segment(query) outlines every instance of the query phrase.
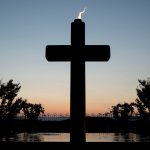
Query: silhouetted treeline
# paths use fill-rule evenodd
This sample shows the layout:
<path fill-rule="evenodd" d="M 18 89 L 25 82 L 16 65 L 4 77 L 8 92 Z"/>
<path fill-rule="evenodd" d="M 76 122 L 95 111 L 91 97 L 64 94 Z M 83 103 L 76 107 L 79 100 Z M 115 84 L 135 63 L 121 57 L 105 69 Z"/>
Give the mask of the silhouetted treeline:
<path fill-rule="evenodd" d="M 38 120 L 39 113 L 44 113 L 44 109 L 41 104 L 32 104 L 28 102 L 22 98 L 16 98 L 19 91 L 21 87 L 20 84 L 14 84 L 12 79 L 5 84 L 0 81 L 0 136 L 6 135 L 6 134 L 10 135 L 15 133 L 24 132 L 70 132 L 70 119 L 58 121 L 42 121 Z M 112 107 L 112 111 L 114 118 L 106 117 L 86 117 L 86 132 L 134 132 L 141 133 L 150 134 L 150 79 L 146 80 L 139 80 L 139 87 L 136 89 L 138 98 L 133 102 L 129 104 L 128 103 L 118 104 Z M 133 113 L 136 107 L 141 117 L 141 120 L 129 120 Z M 24 113 L 26 120 L 20 120 L 14 119 L 20 112 Z"/>
<path fill-rule="evenodd" d="M 129 104 L 125 102 L 126 103 L 122 104 L 120 103 L 114 106 L 112 106 L 112 108 L 111 113 L 112 113 L 114 118 L 118 119 L 120 118 L 124 120 L 126 120 L 130 118 L 134 112 L 135 108 L 136 108 L 141 118 L 141 119 L 146 120 L 146 119 L 150 119 L 150 78 L 146 79 L 148 80 L 138 80 L 139 82 L 139 87 L 136 89 L 137 95 L 138 98 L 133 102 Z"/>
<path fill-rule="evenodd" d="M 1 79 L 0 82 L 0 120 L 11 120 L 15 118 L 20 112 L 23 112 L 25 116 L 25 118 L 33 120 L 37 120 L 39 115 L 42 113 L 44 113 L 44 109 L 41 104 L 36 104 L 28 103 L 26 99 L 20 98 L 16 98 L 21 87 L 20 84 L 15 84 L 14 85 L 13 80 L 10 80 L 6 83 L 2 83 Z"/>

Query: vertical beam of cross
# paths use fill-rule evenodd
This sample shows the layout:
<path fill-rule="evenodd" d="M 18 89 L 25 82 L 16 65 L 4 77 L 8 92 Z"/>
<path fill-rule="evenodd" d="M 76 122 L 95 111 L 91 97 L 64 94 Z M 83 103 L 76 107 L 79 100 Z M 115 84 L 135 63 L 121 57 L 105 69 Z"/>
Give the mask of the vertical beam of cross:
<path fill-rule="evenodd" d="M 46 48 L 46 59 L 49 61 L 71 61 L 71 86 L 70 92 L 71 90 L 70 97 L 70 115 L 71 119 L 70 134 L 70 142 L 82 143 L 86 141 L 85 135 L 86 131 L 85 116 L 86 112 L 85 105 L 86 107 L 85 92 L 85 82 L 86 84 L 85 75 L 85 61 L 108 61 L 110 57 L 110 49 L 109 45 L 85 45 L 85 23 L 80 19 L 75 19 L 71 24 L 71 46 L 67 45 L 48 45 Z"/>
<path fill-rule="evenodd" d="M 71 122 L 71 128 L 70 141 L 72 142 L 77 141 L 81 142 L 85 142 L 85 129 L 85 119 L 86 111 L 85 106 L 86 108 L 85 93 L 85 63 L 84 59 L 81 59 L 80 56 L 82 49 L 85 45 L 85 23 L 78 19 L 71 23 L 71 46 L 74 47 L 73 55 L 75 55 L 75 56 L 71 61 L 71 99 L 70 106 L 71 112 L 70 110 Z"/>

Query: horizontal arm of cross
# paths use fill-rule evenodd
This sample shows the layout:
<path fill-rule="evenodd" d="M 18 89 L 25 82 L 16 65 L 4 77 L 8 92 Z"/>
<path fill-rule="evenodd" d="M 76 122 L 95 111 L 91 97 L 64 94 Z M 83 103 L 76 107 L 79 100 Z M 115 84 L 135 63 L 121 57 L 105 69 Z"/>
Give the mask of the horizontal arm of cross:
<path fill-rule="evenodd" d="M 78 59 L 86 61 L 108 61 L 110 57 L 110 46 L 108 45 L 87 45 L 80 47 L 75 47 L 68 45 L 50 45 L 46 46 L 46 59 L 49 61 L 67 61 L 78 60 Z"/>

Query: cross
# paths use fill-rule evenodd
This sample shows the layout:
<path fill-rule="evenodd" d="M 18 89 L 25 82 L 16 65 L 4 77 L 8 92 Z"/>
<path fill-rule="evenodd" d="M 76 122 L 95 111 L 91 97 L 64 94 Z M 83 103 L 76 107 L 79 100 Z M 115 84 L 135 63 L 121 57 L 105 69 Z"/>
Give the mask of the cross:
<path fill-rule="evenodd" d="M 85 129 L 85 117 L 86 113 L 85 96 L 85 82 L 86 84 L 85 77 L 85 61 L 108 61 L 110 57 L 110 46 L 108 45 L 85 45 L 85 23 L 80 19 L 75 19 L 71 24 L 71 45 L 50 45 L 46 46 L 46 59 L 49 61 L 70 61 L 71 63 L 71 86 L 70 93 L 70 123 L 70 142 L 75 142 L 77 143 L 86 141 L 85 134 L 86 133 Z"/>

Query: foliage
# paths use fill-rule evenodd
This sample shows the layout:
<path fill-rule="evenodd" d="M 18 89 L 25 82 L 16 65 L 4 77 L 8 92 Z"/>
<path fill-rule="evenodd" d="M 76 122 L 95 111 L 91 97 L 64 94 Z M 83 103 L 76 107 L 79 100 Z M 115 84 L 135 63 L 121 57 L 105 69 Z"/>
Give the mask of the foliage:
<path fill-rule="evenodd" d="M 138 80 L 139 82 L 139 87 L 136 89 L 138 98 L 135 100 L 135 106 L 137 107 L 138 111 L 141 116 L 141 117 L 146 118 L 150 116 L 150 79 L 146 79 L 148 80 Z"/>
<path fill-rule="evenodd" d="M 130 117 L 131 117 L 134 111 L 134 109 L 132 105 L 133 104 L 127 104 L 129 103 L 119 104 L 121 103 L 118 104 L 114 106 L 112 106 L 112 108 L 111 112 L 113 113 L 113 117 L 117 119 L 120 118 L 126 120 Z"/>
<path fill-rule="evenodd" d="M 13 118 L 17 115 L 16 114 L 20 112 L 21 108 L 22 98 L 19 98 L 15 100 L 15 98 L 17 95 L 21 87 L 19 84 L 15 84 L 14 85 L 13 80 L 9 80 L 7 83 L 7 84 L 1 82 L 3 81 L 0 81 L 0 102 L 1 100 L 0 105 L 0 119 L 4 119 Z"/>
<path fill-rule="evenodd" d="M 139 80 L 139 87 L 136 89 L 138 98 L 137 98 L 134 103 L 133 101 L 131 104 L 126 103 L 122 104 L 118 104 L 114 106 L 112 106 L 112 108 L 111 113 L 112 113 L 114 118 L 119 118 L 128 119 L 131 115 L 132 117 L 132 115 L 134 111 L 134 107 L 136 107 L 140 115 L 143 119 L 149 118 L 150 116 L 150 80 L 149 78 L 146 80 L 140 80 L 139 78 L 138 82 Z"/>
<path fill-rule="evenodd" d="M 37 120 L 39 115 L 41 114 L 39 113 L 44 113 L 44 109 L 41 104 L 34 104 L 28 103 L 24 103 L 23 110 L 24 113 L 26 118 L 30 119 L 31 120 Z"/>
<path fill-rule="evenodd" d="M 25 116 L 29 119 L 38 119 L 38 116 L 41 114 L 39 113 L 44 113 L 44 109 L 41 104 L 35 104 L 27 103 L 27 100 L 23 100 L 23 98 L 16 98 L 21 87 L 20 84 L 15 84 L 14 85 L 13 80 L 9 80 L 6 84 L 1 81 L 0 82 L 0 119 L 13 119 L 19 114 L 21 110 L 23 111 Z"/>

